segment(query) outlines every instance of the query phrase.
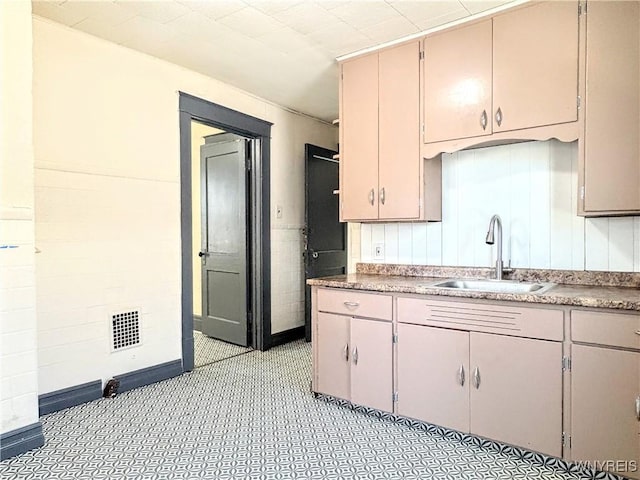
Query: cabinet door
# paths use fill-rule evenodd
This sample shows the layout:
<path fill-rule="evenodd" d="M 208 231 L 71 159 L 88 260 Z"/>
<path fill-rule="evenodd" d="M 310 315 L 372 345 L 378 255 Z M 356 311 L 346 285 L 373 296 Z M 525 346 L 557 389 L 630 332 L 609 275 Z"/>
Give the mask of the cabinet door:
<path fill-rule="evenodd" d="M 571 397 L 571 459 L 592 462 L 598 469 L 617 470 L 617 474 L 639 479 L 640 457 L 640 421 L 637 416 L 636 402 L 640 394 L 640 353 L 596 347 L 572 345 Z"/>
<path fill-rule="evenodd" d="M 379 52 L 379 153 L 378 210 L 380 219 L 405 219 L 418 218 L 420 214 L 420 169 L 419 90 L 420 86 L 419 77 L 419 41 Z"/>
<path fill-rule="evenodd" d="M 390 322 L 359 319 L 353 318 L 351 324 L 351 401 L 356 404 L 389 412 L 393 411 L 392 390 L 392 326 Z"/>
<path fill-rule="evenodd" d="M 488 135 L 492 133 L 492 20 L 487 21 L 427 37 L 424 42 L 424 139 L 425 143 Z"/>
<path fill-rule="evenodd" d="M 562 343 L 489 334 L 471 333 L 470 343 L 471 391 L 471 433 L 558 457 L 562 454 Z M 476 368 L 479 382 L 476 382 Z"/>
<path fill-rule="evenodd" d="M 469 334 L 466 332 L 405 324 L 398 324 L 398 345 L 397 349 L 398 393 L 397 413 L 402 415 L 464 432 L 469 432 Z"/>
<path fill-rule="evenodd" d="M 568 122 L 577 121 L 578 69 L 578 5 L 576 1 L 546 2 L 493 17 L 493 131 L 495 132 Z M 501 116 L 500 122 L 496 116 L 499 109 Z"/>
<path fill-rule="evenodd" d="M 343 177 L 341 181 L 342 215 L 345 220 L 365 220 L 378 218 L 378 54 L 373 54 L 345 62 L 342 66 L 342 113 L 341 124 L 343 143 L 340 156 Z"/>
<path fill-rule="evenodd" d="M 587 27 L 586 46 L 587 53 L 584 152 L 584 212 L 591 212 L 635 212 L 640 211 L 640 2 L 590 2 L 586 23 Z"/>
<path fill-rule="evenodd" d="M 317 381 L 315 387 L 317 392 L 344 399 L 350 399 L 350 377 L 349 356 L 350 346 L 349 342 L 350 328 L 350 318 L 333 314 L 317 313 L 318 324 L 317 329 L 317 337 L 313 340 L 317 343 L 315 364 Z"/>

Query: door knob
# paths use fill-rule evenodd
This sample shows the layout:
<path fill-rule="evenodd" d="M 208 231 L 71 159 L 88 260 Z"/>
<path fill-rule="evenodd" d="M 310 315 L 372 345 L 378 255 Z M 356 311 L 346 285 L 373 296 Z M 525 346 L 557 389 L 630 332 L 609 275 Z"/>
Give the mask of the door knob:
<path fill-rule="evenodd" d="M 208 252 L 200 251 L 198 254 L 199 257 L 204 257 L 208 255 Z"/>
<path fill-rule="evenodd" d="M 319 256 L 318 252 L 315 252 L 315 250 L 312 254 L 312 258 L 317 259 Z"/>

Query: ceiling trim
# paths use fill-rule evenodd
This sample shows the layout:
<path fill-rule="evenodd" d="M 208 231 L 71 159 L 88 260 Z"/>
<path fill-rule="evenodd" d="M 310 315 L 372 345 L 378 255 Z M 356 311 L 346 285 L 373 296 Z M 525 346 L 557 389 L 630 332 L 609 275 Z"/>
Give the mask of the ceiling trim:
<path fill-rule="evenodd" d="M 494 15 L 500 12 L 527 3 L 529 3 L 533 0 L 518 0 L 475 14 L 429 29 L 374 46 L 363 49 L 347 54 L 336 57 L 336 61 L 341 62 L 356 57 L 381 50 L 385 48 L 423 37 L 430 34 L 479 19 Z"/>

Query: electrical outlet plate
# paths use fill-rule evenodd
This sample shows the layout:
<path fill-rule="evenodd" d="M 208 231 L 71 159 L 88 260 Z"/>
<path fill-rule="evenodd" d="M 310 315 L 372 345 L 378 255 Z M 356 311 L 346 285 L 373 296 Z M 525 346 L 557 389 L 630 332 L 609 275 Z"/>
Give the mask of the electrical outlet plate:
<path fill-rule="evenodd" d="M 374 245 L 374 259 L 379 260 L 383 260 L 384 258 L 384 246 L 382 243 L 378 243 Z"/>

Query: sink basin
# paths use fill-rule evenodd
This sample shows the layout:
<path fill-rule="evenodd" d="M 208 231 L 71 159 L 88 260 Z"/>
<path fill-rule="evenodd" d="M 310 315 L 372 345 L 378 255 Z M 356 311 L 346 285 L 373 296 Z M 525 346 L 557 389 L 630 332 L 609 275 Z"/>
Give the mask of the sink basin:
<path fill-rule="evenodd" d="M 540 294 L 555 285 L 551 283 L 539 283 L 521 282 L 505 280 L 477 280 L 455 279 L 451 279 L 446 281 L 434 284 L 433 287 L 463 290 L 491 292 L 496 293 L 502 293 L 523 294 L 527 293 Z"/>

